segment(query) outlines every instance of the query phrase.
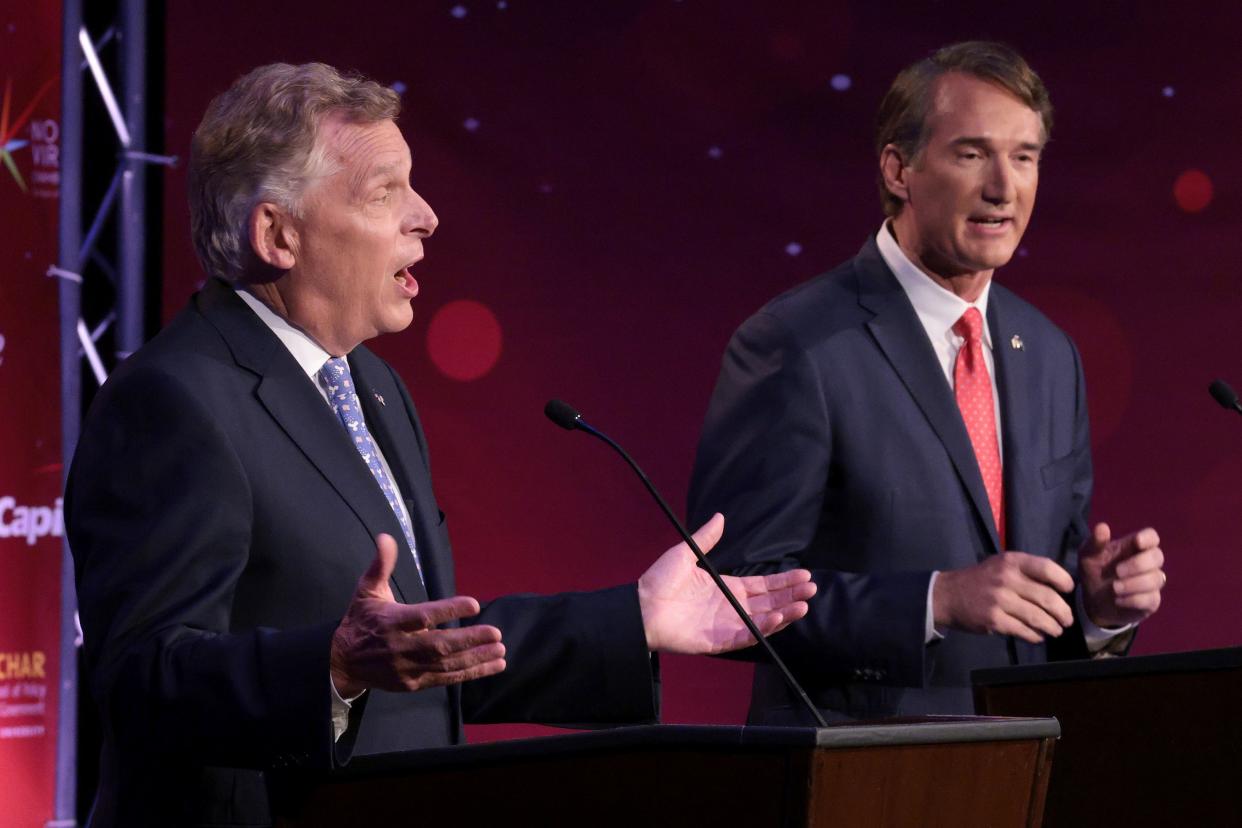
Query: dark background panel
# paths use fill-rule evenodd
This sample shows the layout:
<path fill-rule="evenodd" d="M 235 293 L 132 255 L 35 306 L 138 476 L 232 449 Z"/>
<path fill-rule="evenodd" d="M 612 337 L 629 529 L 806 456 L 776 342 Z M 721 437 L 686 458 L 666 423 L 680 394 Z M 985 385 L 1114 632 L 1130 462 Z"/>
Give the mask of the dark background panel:
<path fill-rule="evenodd" d="M 210 5 L 173 3 L 167 8 L 166 151 L 183 155 L 207 101 L 247 69 L 265 62 L 322 60 L 402 87 L 416 185 L 442 219 L 416 272 L 421 288 L 412 329 L 374 343 L 408 380 L 432 440 L 438 495 L 449 517 L 462 590 L 484 598 L 511 591 L 587 588 L 633 578 L 675 538 L 626 470 L 598 444 L 553 428 L 540 413 L 547 397 L 562 396 L 627 445 L 673 502 L 683 502 L 699 426 L 727 338 L 735 326 L 768 298 L 850 257 L 880 224 L 871 129 L 877 103 L 898 69 L 946 42 L 979 37 L 1001 38 L 1019 48 L 1048 82 L 1058 114 L 1034 221 L 1016 258 L 997 278 L 1044 309 L 1079 342 L 1089 381 L 1097 472 L 1095 515 L 1122 531 L 1157 526 L 1169 558 L 1165 608 L 1144 627 L 1138 652 L 1229 646 L 1240 637 L 1240 427 L 1204 393 L 1215 375 L 1242 383 L 1236 328 L 1242 301 L 1238 269 L 1242 73 L 1236 59 L 1237 12 L 1224 4 L 1045 3 L 1041 4 L 804 2 L 370 2 L 363 4 L 219 1 Z M 665 659 L 665 717 L 672 721 L 740 722 L 747 701 L 747 667 L 704 659 Z M 201 277 L 188 240 L 183 168 L 166 184 L 165 316 L 180 308 Z M 526 727 L 473 729 L 475 739 L 530 732 Z"/>

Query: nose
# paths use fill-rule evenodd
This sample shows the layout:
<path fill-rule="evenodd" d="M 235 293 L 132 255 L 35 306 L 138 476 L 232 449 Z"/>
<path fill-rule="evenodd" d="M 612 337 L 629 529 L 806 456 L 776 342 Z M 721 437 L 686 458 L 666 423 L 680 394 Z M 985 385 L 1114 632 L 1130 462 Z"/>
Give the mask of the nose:
<path fill-rule="evenodd" d="M 982 195 L 983 199 L 992 205 L 1001 205 L 1009 203 L 1016 199 L 1016 190 L 1015 173 L 1010 160 L 1002 154 L 998 153 L 991 160 L 984 183 Z"/>
<path fill-rule="evenodd" d="M 404 233 L 411 234 L 424 238 L 431 236 L 434 232 L 438 225 L 438 218 L 428 202 L 415 191 L 410 189 L 411 196 L 409 211 L 402 229 Z"/>

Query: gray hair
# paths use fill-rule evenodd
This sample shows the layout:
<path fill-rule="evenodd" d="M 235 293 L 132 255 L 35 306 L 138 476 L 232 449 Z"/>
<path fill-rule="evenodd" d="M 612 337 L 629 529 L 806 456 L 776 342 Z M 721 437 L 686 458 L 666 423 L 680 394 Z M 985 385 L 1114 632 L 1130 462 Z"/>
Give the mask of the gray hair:
<path fill-rule="evenodd" d="M 401 102 L 395 91 L 357 74 L 345 74 L 321 62 L 296 65 L 278 63 L 259 67 L 243 76 L 211 102 L 192 139 L 188 176 L 192 239 L 199 261 L 207 273 L 234 283 L 245 273 L 252 258 L 248 226 L 250 214 L 256 204 L 269 200 L 299 215 L 303 191 L 311 179 L 332 172 L 319 131 L 324 118 L 334 114 L 354 123 L 372 123 L 397 119 Z"/>

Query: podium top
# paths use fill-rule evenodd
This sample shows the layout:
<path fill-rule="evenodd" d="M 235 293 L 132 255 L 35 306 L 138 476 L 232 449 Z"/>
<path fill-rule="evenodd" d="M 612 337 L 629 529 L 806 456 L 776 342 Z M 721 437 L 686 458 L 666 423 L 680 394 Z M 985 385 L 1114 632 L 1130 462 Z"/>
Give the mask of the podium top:
<path fill-rule="evenodd" d="M 1079 660 L 976 670 L 970 673 L 974 687 L 1016 684 L 1029 684 L 1084 679 L 1091 679 L 1235 669 L 1242 668 L 1242 647 L 1228 648 L 1142 656 Z"/>
<path fill-rule="evenodd" d="M 1060 724 L 1053 718 L 1022 718 L 949 716 L 883 720 L 836 725 L 825 728 L 688 725 L 658 725 L 632 726 L 554 736 L 356 757 L 348 765 L 333 772 L 334 777 L 366 776 L 397 771 L 411 771 L 423 767 L 443 768 L 468 764 L 502 762 L 515 759 L 634 748 L 674 750 L 684 748 L 735 750 L 739 748 L 764 750 L 797 747 L 829 749 L 1055 738 L 1060 736 Z"/>

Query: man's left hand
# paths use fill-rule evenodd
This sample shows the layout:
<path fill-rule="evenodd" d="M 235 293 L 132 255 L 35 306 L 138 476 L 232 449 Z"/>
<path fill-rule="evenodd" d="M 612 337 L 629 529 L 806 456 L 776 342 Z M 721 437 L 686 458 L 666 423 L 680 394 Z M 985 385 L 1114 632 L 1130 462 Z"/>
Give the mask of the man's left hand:
<path fill-rule="evenodd" d="M 1138 623 L 1156 612 L 1161 602 L 1161 592 L 1167 580 L 1163 570 L 1164 556 L 1159 544 L 1159 536 L 1153 528 L 1146 528 L 1121 538 L 1112 539 L 1109 525 L 1101 523 L 1095 526 L 1091 537 L 1084 544 L 1079 555 L 1079 570 L 1084 608 L 1093 623 L 1102 628 L 1116 628 Z"/>
<path fill-rule="evenodd" d="M 689 654 L 717 654 L 755 644 L 754 639 L 686 544 L 681 543 L 665 552 L 638 580 L 638 596 L 649 649 L 653 651 Z M 741 577 L 723 576 L 723 580 L 765 637 L 804 617 L 808 611 L 807 600 L 817 592 L 810 573 L 803 568 L 774 574 Z M 723 532 L 724 518 L 717 513 L 694 534 L 694 540 L 705 554 L 717 543 Z"/>

